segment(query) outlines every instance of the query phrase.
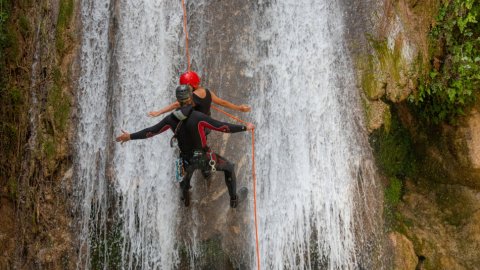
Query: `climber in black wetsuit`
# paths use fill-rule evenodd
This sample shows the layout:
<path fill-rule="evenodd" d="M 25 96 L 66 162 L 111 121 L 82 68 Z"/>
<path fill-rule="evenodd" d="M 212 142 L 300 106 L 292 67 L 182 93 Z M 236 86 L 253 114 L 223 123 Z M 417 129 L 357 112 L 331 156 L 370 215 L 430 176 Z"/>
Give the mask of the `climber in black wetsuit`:
<path fill-rule="evenodd" d="M 230 195 L 230 207 L 235 208 L 238 202 L 236 191 L 236 179 L 234 169 L 234 164 L 213 152 L 208 148 L 206 139 L 205 128 L 219 131 L 227 133 L 234 133 L 244 131 L 251 130 L 255 127 L 252 123 L 248 123 L 247 126 L 231 124 L 215 120 L 207 115 L 193 109 L 191 96 L 192 88 L 188 85 L 182 85 L 176 88 L 176 95 L 181 107 L 163 119 L 157 124 L 153 126 L 131 134 L 122 130 L 122 134 L 116 138 L 117 142 L 125 142 L 131 140 L 149 138 L 170 129 L 174 132 L 174 137 L 178 142 L 185 171 L 185 175 L 183 179 L 180 183 L 182 190 L 182 194 L 185 206 L 189 206 L 189 196 L 188 191 L 190 187 L 190 181 L 193 173 L 196 169 L 205 170 L 208 168 L 210 160 L 214 160 L 216 170 L 220 171 L 224 171 L 226 184 Z"/>
<path fill-rule="evenodd" d="M 180 75 L 179 81 L 180 85 L 190 85 L 193 90 L 192 100 L 195 105 L 194 110 L 201 112 L 208 115 L 211 115 L 211 106 L 212 102 L 216 104 L 230 109 L 235 110 L 242 112 L 248 112 L 251 110 L 250 106 L 244 104 L 238 105 L 234 104 L 230 102 L 220 98 L 212 91 L 200 85 L 201 80 L 199 76 L 196 72 L 192 71 L 188 71 Z M 169 112 L 180 107 L 180 103 L 177 101 L 157 111 L 152 111 L 147 114 L 151 117 L 156 117 L 164 113 Z M 211 171 L 209 167 L 201 172 L 204 178 L 207 179 L 211 176 Z M 209 132 L 207 129 L 207 136 Z"/>

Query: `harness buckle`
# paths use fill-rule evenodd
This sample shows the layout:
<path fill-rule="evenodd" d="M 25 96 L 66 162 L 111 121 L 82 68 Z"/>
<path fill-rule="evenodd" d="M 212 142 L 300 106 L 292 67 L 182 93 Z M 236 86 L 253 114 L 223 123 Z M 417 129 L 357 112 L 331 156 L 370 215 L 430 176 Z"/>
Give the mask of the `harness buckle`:
<path fill-rule="evenodd" d="M 211 168 L 211 170 L 214 174 L 216 171 L 216 169 L 215 164 L 216 166 L 216 162 L 213 158 L 213 155 L 211 151 L 208 151 L 207 154 L 209 155 L 210 159 L 208 163 Z"/>

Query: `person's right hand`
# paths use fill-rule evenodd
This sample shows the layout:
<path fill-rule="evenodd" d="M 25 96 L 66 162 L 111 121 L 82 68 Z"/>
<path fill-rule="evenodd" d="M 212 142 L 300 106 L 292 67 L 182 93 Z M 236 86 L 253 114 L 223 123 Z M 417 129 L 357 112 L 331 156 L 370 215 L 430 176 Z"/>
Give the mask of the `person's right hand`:
<path fill-rule="evenodd" d="M 249 112 L 251 110 L 250 106 L 243 104 L 239 106 L 240 111 L 243 112 Z"/>
<path fill-rule="evenodd" d="M 161 113 L 156 111 L 152 111 L 148 113 L 148 116 L 151 117 L 156 117 L 160 115 Z"/>
<path fill-rule="evenodd" d="M 255 129 L 255 125 L 251 123 L 247 123 L 246 127 L 247 131 L 250 131 Z"/>
<path fill-rule="evenodd" d="M 130 135 L 126 130 L 125 132 L 122 128 L 122 134 L 117 137 L 116 136 L 116 141 L 119 142 L 121 142 L 122 145 L 126 142 L 130 140 L 131 138 L 130 139 Z"/>

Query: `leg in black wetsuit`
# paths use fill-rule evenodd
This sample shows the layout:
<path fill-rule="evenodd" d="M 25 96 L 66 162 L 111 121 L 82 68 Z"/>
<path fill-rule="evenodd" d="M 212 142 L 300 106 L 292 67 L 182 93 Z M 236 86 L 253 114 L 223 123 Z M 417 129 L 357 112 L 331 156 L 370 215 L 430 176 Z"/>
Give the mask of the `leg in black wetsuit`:
<path fill-rule="evenodd" d="M 190 181 L 193 174 L 196 169 L 202 170 L 202 172 L 209 169 L 208 163 L 209 159 L 205 153 L 201 160 L 190 155 L 185 157 L 184 156 L 185 175 L 183 179 L 180 183 L 180 187 L 182 188 L 182 198 L 184 201 L 185 206 L 189 206 L 189 197 Z M 213 157 L 216 162 L 215 167 L 217 171 L 223 171 L 225 176 L 225 183 L 228 189 L 229 194 L 230 198 L 230 205 L 233 209 L 237 206 L 236 183 L 236 178 L 234 170 L 234 164 L 219 155 L 214 153 Z"/>
<path fill-rule="evenodd" d="M 216 163 L 215 167 L 217 171 L 224 171 L 225 183 L 228 189 L 229 195 L 231 200 L 236 200 L 236 179 L 235 170 L 234 172 L 235 165 L 221 156 L 215 153 L 215 157 Z"/>
<path fill-rule="evenodd" d="M 212 176 L 212 172 L 210 166 L 207 166 L 206 169 L 202 169 L 201 174 L 202 172 L 202 176 L 206 179 L 208 179 Z M 207 137 L 211 132 L 211 130 L 209 129 L 205 129 L 205 136 Z"/>

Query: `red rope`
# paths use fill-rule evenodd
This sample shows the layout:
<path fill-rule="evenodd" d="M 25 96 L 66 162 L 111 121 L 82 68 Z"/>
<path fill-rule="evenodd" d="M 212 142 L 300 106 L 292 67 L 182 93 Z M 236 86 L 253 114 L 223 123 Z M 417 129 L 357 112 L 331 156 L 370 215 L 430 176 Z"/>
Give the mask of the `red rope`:
<path fill-rule="evenodd" d="M 188 39 L 187 21 L 187 15 L 185 3 L 185 0 L 182 0 L 183 14 L 184 14 L 183 17 L 184 26 L 185 40 L 186 53 L 187 63 L 187 71 L 190 71 L 190 59 L 188 42 L 189 38 Z"/>
<path fill-rule="evenodd" d="M 254 130 L 252 130 L 252 165 L 253 187 L 253 193 L 254 199 L 253 197 L 254 209 L 254 215 L 255 233 L 256 245 L 257 265 L 257 269 L 260 270 L 260 256 L 259 245 L 258 228 L 257 213 L 256 192 L 256 175 L 255 154 L 255 141 Z M 247 124 L 247 122 L 240 119 L 216 107 L 212 105 L 211 108 L 226 115 L 231 118 L 245 124 Z"/>
<path fill-rule="evenodd" d="M 257 265 L 257 269 L 260 270 L 260 253 L 259 249 L 258 230 L 257 213 L 256 194 L 256 190 L 255 155 L 255 143 L 254 130 L 252 130 L 252 166 L 253 186 L 254 202 L 253 200 L 254 206 L 254 217 L 255 231 L 256 245 Z M 187 16 L 186 11 L 185 0 L 182 0 L 182 6 L 184 15 L 183 15 L 185 38 L 186 42 L 185 42 L 187 62 L 188 66 L 187 70 L 190 71 L 190 58 L 188 44 Z M 242 123 L 246 124 L 248 123 L 222 110 L 215 107 L 216 106 L 210 106 L 214 109 Z"/>
<path fill-rule="evenodd" d="M 260 258 L 258 230 L 257 215 L 256 193 L 256 177 L 255 156 L 255 141 L 254 130 L 252 130 L 252 167 L 253 183 L 253 187 L 254 201 L 253 199 L 254 205 L 254 217 L 255 231 L 256 243 L 257 263 L 257 269 L 260 270 Z"/>

